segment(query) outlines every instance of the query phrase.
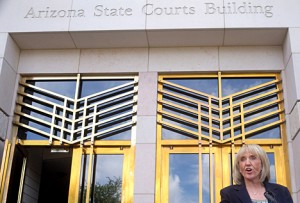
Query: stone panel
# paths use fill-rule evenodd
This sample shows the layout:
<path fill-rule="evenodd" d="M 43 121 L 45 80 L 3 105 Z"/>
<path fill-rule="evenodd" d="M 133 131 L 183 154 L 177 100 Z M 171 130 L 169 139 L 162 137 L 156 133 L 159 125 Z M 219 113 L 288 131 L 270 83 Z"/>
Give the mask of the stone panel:
<path fill-rule="evenodd" d="M 1 110 L 0 108 L 0 137 L 4 140 L 6 137 L 7 132 L 8 120 L 8 116 L 4 114 Z M 1 152 L 1 148 L 0 150 Z"/>
<path fill-rule="evenodd" d="M 219 46 L 223 45 L 224 39 L 223 40 L 224 34 L 224 29 L 193 29 L 183 30 L 177 29 L 179 30 L 153 30 L 147 31 L 147 35 L 150 47 L 166 47 L 183 46 L 187 47 L 206 46 Z"/>
<path fill-rule="evenodd" d="M 283 48 L 284 52 L 284 61 L 286 65 L 290 59 L 292 53 L 293 54 L 299 54 L 300 52 L 300 41 L 299 37 L 300 33 L 300 28 L 289 28 L 289 30 L 286 36 L 286 39 L 285 39 Z"/>
<path fill-rule="evenodd" d="M 220 47 L 220 67 L 221 71 L 232 71 L 236 70 L 251 71 L 276 71 L 283 70 L 284 68 L 283 62 L 282 47 L 278 46 L 263 46 L 259 47 L 251 46 L 247 47 L 239 46 L 237 47 Z"/>
<path fill-rule="evenodd" d="M 300 54 L 293 54 L 290 59 L 285 71 L 286 79 L 285 78 L 287 96 L 286 101 L 287 99 L 287 108 L 286 110 L 289 114 L 296 104 L 297 100 L 299 100 L 300 96 L 300 81 L 298 78 L 300 74 Z"/>
<path fill-rule="evenodd" d="M 240 29 L 225 29 L 224 44 L 226 46 L 232 46 L 249 45 L 254 46 L 259 45 L 270 46 L 268 45 L 275 46 L 281 46 L 285 38 L 287 32 L 287 28 L 278 29 L 274 28 L 268 29 L 248 29 L 244 28 L 242 29 L 238 28 Z"/>
<path fill-rule="evenodd" d="M 218 47 L 203 47 L 199 48 L 193 47 L 183 47 L 181 48 L 150 48 L 149 65 L 149 71 L 154 71 L 161 72 L 165 71 L 169 72 L 186 71 L 218 71 Z"/>
<path fill-rule="evenodd" d="M 19 73 L 24 73 L 28 74 L 33 73 L 60 73 L 58 74 L 65 73 L 78 73 L 80 50 L 22 50 L 20 57 L 19 69 Z"/>
<path fill-rule="evenodd" d="M 156 143 L 156 116 L 138 116 L 137 119 L 137 143 L 148 143 L 148 144 L 152 143 Z"/>
<path fill-rule="evenodd" d="M 290 28 L 285 38 L 283 45 L 283 54 L 284 60 L 284 64 L 286 67 L 290 59 L 292 53 L 291 48 L 290 32 Z"/>
<path fill-rule="evenodd" d="M 122 49 L 85 49 L 81 51 L 80 63 L 79 72 L 82 73 L 112 73 L 117 72 L 121 73 L 126 72 L 126 73 L 131 72 L 135 73 L 136 72 L 142 72 L 147 70 L 148 56 L 148 50 L 145 48 L 124 48 Z"/>
<path fill-rule="evenodd" d="M 76 48 L 74 41 L 68 32 L 41 32 L 37 33 L 12 33 L 11 35 L 20 48 L 21 49 L 25 49 L 29 50 L 34 49 L 67 49 Z"/>
<path fill-rule="evenodd" d="M 138 110 L 137 114 L 140 115 L 156 115 L 157 107 L 157 88 L 158 76 L 156 72 L 140 72 L 139 75 L 139 81 L 138 102 Z"/>
<path fill-rule="evenodd" d="M 297 103 L 293 109 L 289 117 L 289 122 L 290 126 L 289 124 L 290 129 L 291 139 L 294 139 L 297 134 L 298 132 L 299 134 L 300 126 L 300 102 L 297 102 Z"/>
<path fill-rule="evenodd" d="M 293 147 L 293 153 L 295 158 L 292 160 L 295 168 L 294 169 L 295 173 L 295 177 L 293 177 L 295 181 L 294 181 L 296 184 L 294 190 L 295 191 L 300 191 L 300 172 L 299 174 L 300 168 L 300 161 L 299 157 L 300 151 L 300 134 L 299 132 L 293 141 L 292 145 Z"/>
<path fill-rule="evenodd" d="M 3 58 L 5 53 L 6 44 L 7 44 L 8 33 L 0 33 L 0 58 Z"/>
<path fill-rule="evenodd" d="M 5 59 L 16 72 L 17 72 L 17 67 L 19 62 L 19 58 L 20 50 L 19 48 L 14 41 L 10 36 L 8 36 L 7 41 L 6 50 L 4 55 Z"/>
<path fill-rule="evenodd" d="M 144 30 L 142 31 L 131 30 L 121 31 L 112 31 L 108 30 L 110 31 L 93 31 L 81 32 L 83 31 L 75 32 L 71 32 L 70 34 L 77 48 L 91 48 L 89 49 L 96 48 L 118 48 L 127 47 L 125 48 L 132 47 L 147 47 L 148 45 L 146 32 Z"/>
<path fill-rule="evenodd" d="M 136 149 L 135 173 L 134 188 L 134 194 L 149 194 L 154 195 L 155 185 L 155 160 L 156 154 L 155 156 L 156 145 L 154 144 L 137 144 Z"/>
<path fill-rule="evenodd" d="M 300 41 L 299 37 L 300 33 L 300 28 L 291 28 L 290 27 L 289 32 L 291 43 L 291 49 L 292 53 L 300 53 Z"/>
<path fill-rule="evenodd" d="M 0 105 L 0 109 L 2 109 L 7 115 L 11 115 L 12 107 L 14 106 L 13 101 L 12 103 L 14 97 L 15 91 L 15 84 L 17 75 L 16 73 L 6 61 L 0 58 Z"/>

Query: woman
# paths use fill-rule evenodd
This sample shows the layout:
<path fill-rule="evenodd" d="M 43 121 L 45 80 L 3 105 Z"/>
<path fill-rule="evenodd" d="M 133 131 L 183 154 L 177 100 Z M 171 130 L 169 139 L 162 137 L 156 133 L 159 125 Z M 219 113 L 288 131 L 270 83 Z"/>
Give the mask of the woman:
<path fill-rule="evenodd" d="M 234 165 L 233 174 L 233 178 L 236 184 L 227 187 L 221 190 L 221 203 L 293 203 L 291 196 L 287 188 L 281 185 L 268 182 L 270 178 L 270 165 L 269 160 L 266 153 L 260 146 L 256 145 L 244 145 L 237 154 Z"/>

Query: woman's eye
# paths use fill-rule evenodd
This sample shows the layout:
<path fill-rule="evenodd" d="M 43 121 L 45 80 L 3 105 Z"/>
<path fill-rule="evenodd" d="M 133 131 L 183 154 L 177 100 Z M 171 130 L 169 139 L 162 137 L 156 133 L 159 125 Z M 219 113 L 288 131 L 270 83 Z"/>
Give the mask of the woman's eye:
<path fill-rule="evenodd" d="M 257 157 L 255 156 L 250 156 L 251 161 L 252 160 L 256 160 Z"/>
<path fill-rule="evenodd" d="M 243 162 L 247 159 L 245 157 L 241 157 L 241 160 L 239 161 Z"/>

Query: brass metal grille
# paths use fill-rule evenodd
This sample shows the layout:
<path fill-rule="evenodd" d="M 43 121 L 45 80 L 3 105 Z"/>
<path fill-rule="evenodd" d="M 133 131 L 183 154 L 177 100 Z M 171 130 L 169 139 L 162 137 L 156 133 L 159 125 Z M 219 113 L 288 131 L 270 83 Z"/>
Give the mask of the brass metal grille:
<path fill-rule="evenodd" d="M 20 81 L 18 95 L 14 124 L 19 127 L 19 131 L 32 132 L 39 135 L 43 138 L 48 139 L 50 144 L 55 140 L 69 144 L 82 143 L 86 141 L 91 141 L 92 143 L 97 139 L 102 139 L 112 136 L 125 129 L 129 129 L 136 124 L 136 113 L 138 82 L 137 77 L 81 77 L 79 74 L 78 77 L 68 78 L 24 78 Z M 35 85 L 30 81 L 45 80 L 69 80 L 73 79 L 76 83 L 74 99 Z M 81 79 L 92 80 L 128 80 L 129 82 L 113 87 L 79 98 L 79 86 Z"/>
<path fill-rule="evenodd" d="M 187 75 L 160 75 L 158 81 L 157 131 L 156 172 L 156 188 L 155 203 L 172 202 L 175 196 L 181 202 L 192 198 L 194 202 L 204 203 L 209 202 L 221 202 L 220 191 L 223 187 L 233 184 L 232 173 L 235 155 L 243 144 L 259 144 L 272 157 L 273 176 L 277 183 L 290 186 L 285 130 L 285 125 L 282 82 L 279 74 L 272 73 L 252 74 L 224 74 L 220 72 L 215 74 Z M 176 158 L 177 162 L 171 161 Z"/>
<path fill-rule="evenodd" d="M 282 92 L 280 79 L 274 77 L 271 81 L 263 83 L 241 91 L 222 97 L 222 92 L 217 96 L 212 95 L 171 82 L 161 76 L 159 83 L 159 93 L 158 124 L 171 131 L 176 132 L 181 135 L 178 139 L 198 139 L 204 142 L 213 143 L 222 143 L 233 142 L 237 140 L 245 141 L 245 139 L 270 129 L 274 128 L 284 122 L 283 117 L 284 110 L 281 105 L 283 100 L 280 95 Z"/>

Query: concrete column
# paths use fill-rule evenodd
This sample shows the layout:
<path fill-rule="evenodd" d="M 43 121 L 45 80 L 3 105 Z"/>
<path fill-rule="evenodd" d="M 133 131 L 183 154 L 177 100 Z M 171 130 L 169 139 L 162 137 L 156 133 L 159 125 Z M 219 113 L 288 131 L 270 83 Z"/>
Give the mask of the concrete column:
<path fill-rule="evenodd" d="M 136 150 L 135 169 L 134 192 L 134 203 L 154 203 L 155 187 L 155 171 L 156 149 L 156 127 L 157 85 L 157 72 L 141 72 L 139 75 L 139 87 L 138 100 L 137 123 L 137 137 Z"/>
<path fill-rule="evenodd" d="M 284 53 L 284 58 L 285 68 L 283 72 L 285 101 L 285 105 L 287 122 L 287 130 L 288 138 L 290 167 L 291 171 L 292 191 L 293 198 L 296 203 L 300 201 L 300 160 L 298 157 L 300 153 L 300 89 L 300 37 L 299 39 L 300 32 L 300 28 L 290 28 L 288 32 L 285 40 L 283 49 Z"/>
<path fill-rule="evenodd" d="M 10 118 L 12 118 L 14 105 L 15 91 L 15 87 L 17 75 L 17 69 L 19 58 L 20 51 L 18 47 L 8 33 L 0 33 L 0 96 L 0 137 L 3 139 L 7 138 L 7 131 L 9 123 Z"/>

